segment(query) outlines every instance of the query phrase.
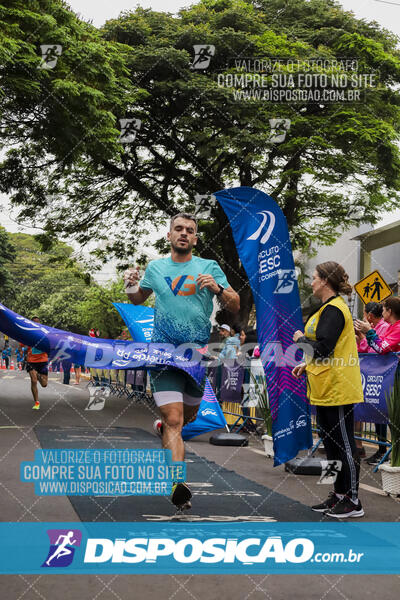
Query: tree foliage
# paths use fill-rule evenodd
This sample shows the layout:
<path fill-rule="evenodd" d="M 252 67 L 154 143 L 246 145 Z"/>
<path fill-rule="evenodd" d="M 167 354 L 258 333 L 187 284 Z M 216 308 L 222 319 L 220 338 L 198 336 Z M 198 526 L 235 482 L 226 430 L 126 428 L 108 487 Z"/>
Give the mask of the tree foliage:
<path fill-rule="evenodd" d="M 16 251 L 6 230 L 0 226 L 0 301 L 5 302 L 12 293 L 13 286 L 12 285 L 12 275 L 10 271 L 10 265 L 15 261 Z"/>
<path fill-rule="evenodd" d="M 122 280 L 101 286 L 90 277 L 82 266 L 74 257 L 73 248 L 62 242 L 55 243 L 44 251 L 37 236 L 20 233 L 9 233 L 0 227 L 0 278 L 2 294 L 1 301 L 14 311 L 29 318 L 36 316 L 45 324 L 59 329 L 87 335 L 89 328 L 100 329 L 102 337 L 115 338 L 121 334 L 124 324 L 116 309 L 112 306 L 112 302 L 127 302 Z"/>
<path fill-rule="evenodd" d="M 148 232 L 148 224 L 158 225 L 181 209 L 194 209 L 195 197 L 238 184 L 258 187 L 273 196 L 285 213 L 294 247 L 307 248 L 311 242 L 333 242 L 343 228 L 356 222 L 350 207 L 361 206 L 363 222 L 374 222 L 379 212 L 398 203 L 400 160 L 398 147 L 400 59 L 394 35 L 343 10 L 336 0 L 203 0 L 175 16 L 138 8 L 108 22 L 100 32 L 79 20 L 59 1 L 32 2 L 28 11 L 22 2 L 2 3 L 1 19 L 7 33 L 2 52 L 9 57 L 2 79 L 7 81 L 0 103 L 6 119 L 3 141 L 13 145 L 2 165 L 0 190 L 11 194 L 14 204 L 21 206 L 21 218 L 42 219 L 45 239 L 67 234 L 83 244 L 105 239 L 102 259 L 114 255 L 124 262 L 135 252 L 139 238 Z M 276 104 L 236 99 L 229 88 L 218 85 L 218 75 L 232 72 L 232 60 L 245 57 L 277 57 L 303 60 L 317 57 L 325 59 L 356 58 L 361 73 L 376 72 L 377 85 L 366 90 L 364 102 L 324 104 Z M 212 221 L 201 223 L 200 255 L 219 261 L 233 287 L 241 293 L 241 319 L 246 324 L 252 301 L 246 276 L 239 260 L 224 212 L 217 206 L 212 209 Z M 53 71 L 38 71 L 38 42 L 63 43 L 63 53 Z M 137 118 L 142 122 L 133 144 L 118 144 L 118 119 Z M 194 44 L 214 44 L 216 51 L 207 70 L 192 69 Z M 271 144 L 269 118 L 291 119 L 290 130 L 282 144 Z"/>

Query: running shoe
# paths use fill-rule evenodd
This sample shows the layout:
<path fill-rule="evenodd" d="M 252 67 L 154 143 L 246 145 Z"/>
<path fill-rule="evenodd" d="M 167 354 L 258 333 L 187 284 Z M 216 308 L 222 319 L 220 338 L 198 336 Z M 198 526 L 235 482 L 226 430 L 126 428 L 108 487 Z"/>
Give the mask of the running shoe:
<path fill-rule="evenodd" d="M 316 512 L 323 512 L 323 513 L 329 510 L 335 506 L 335 505 L 339 500 L 339 499 L 334 492 L 330 492 L 327 499 L 323 502 L 319 504 L 312 506 L 311 509 Z"/>
<path fill-rule="evenodd" d="M 173 483 L 172 492 L 170 498 L 172 503 L 180 510 L 185 509 L 191 508 L 190 500 L 192 496 L 192 494 L 188 486 L 183 482 Z"/>
<path fill-rule="evenodd" d="M 337 518 L 361 517 L 365 514 L 359 499 L 356 504 L 349 498 L 346 496 L 336 503 L 332 508 L 325 512 L 325 515 L 330 517 Z"/>
<path fill-rule="evenodd" d="M 40 402 L 35 402 L 35 403 L 32 407 L 33 410 L 39 410 L 40 408 Z"/>
<path fill-rule="evenodd" d="M 377 451 L 371 456 L 371 457 L 366 460 L 367 464 L 372 465 L 376 465 L 380 463 L 381 462 L 384 455 L 384 453 Z M 390 458 L 386 457 L 384 462 L 388 461 L 389 459 Z"/>
<path fill-rule="evenodd" d="M 156 419 L 153 424 L 153 429 L 157 436 L 161 438 L 162 438 L 163 434 L 163 425 L 161 419 Z"/>

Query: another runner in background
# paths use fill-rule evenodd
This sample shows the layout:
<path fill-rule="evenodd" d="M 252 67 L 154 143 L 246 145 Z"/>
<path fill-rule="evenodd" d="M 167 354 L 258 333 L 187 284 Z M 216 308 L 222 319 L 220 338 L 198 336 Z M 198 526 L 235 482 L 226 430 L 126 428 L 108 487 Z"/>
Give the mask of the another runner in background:
<path fill-rule="evenodd" d="M 10 346 L 9 345 L 8 338 L 6 342 L 5 340 L 5 344 L 2 353 L 2 359 L 4 360 L 6 367 L 6 369 L 9 369 L 11 356 L 12 350 Z"/>
<path fill-rule="evenodd" d="M 31 389 L 34 401 L 33 409 L 36 410 L 40 409 L 40 404 L 38 394 L 38 388 L 37 383 L 39 382 L 42 387 L 47 387 L 48 381 L 48 354 L 40 350 L 33 347 L 28 347 L 27 354 L 27 365 L 26 369 L 30 376 L 31 382 Z M 39 323 L 40 321 L 38 317 L 33 317 L 32 321 Z"/>

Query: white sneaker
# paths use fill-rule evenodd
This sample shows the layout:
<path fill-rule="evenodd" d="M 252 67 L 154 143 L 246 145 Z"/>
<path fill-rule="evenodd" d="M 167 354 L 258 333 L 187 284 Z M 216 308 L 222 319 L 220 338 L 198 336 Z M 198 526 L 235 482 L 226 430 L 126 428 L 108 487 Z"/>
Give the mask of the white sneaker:
<path fill-rule="evenodd" d="M 162 438 L 163 432 L 163 425 L 161 419 L 156 419 L 153 424 L 153 429 L 157 436 L 161 438 Z"/>

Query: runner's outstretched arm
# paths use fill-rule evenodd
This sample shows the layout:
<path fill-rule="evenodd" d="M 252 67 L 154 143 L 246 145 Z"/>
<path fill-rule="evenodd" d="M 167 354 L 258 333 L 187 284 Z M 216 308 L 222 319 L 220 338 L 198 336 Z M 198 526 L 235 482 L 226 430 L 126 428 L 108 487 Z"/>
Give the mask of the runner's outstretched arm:
<path fill-rule="evenodd" d="M 144 289 L 139 287 L 138 291 L 134 293 L 127 293 L 127 296 L 130 302 L 131 302 L 135 305 L 139 305 L 144 303 L 146 300 L 153 292 L 151 289 Z"/>

